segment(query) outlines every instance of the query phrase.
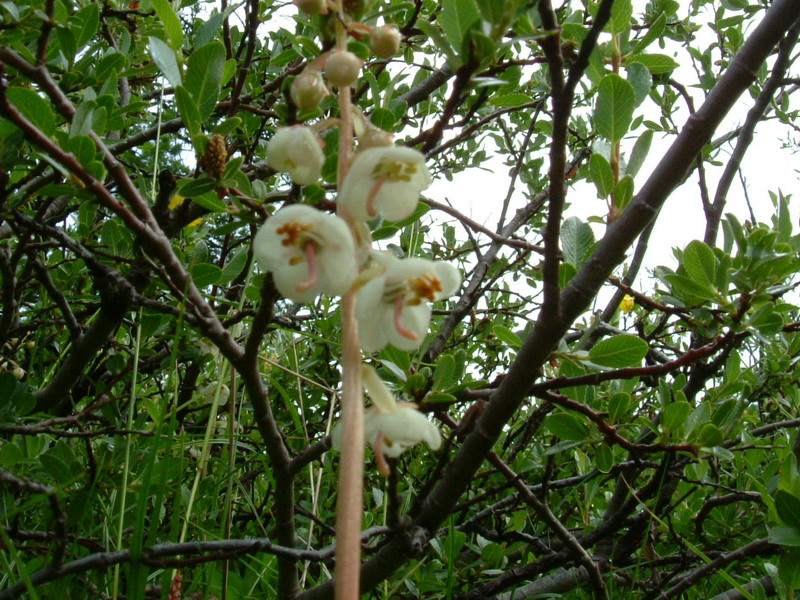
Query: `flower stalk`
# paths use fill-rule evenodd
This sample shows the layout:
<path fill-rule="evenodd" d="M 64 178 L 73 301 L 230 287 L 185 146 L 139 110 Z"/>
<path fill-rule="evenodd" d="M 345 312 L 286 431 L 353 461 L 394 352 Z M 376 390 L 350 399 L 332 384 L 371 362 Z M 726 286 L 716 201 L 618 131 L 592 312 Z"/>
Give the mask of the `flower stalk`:
<path fill-rule="evenodd" d="M 342 426 L 348 443 L 342 448 L 337 500 L 336 537 L 335 596 L 337 600 L 357 600 L 360 596 L 360 580 L 361 530 L 363 495 L 364 457 L 364 435 L 361 372 L 361 355 L 356 316 L 356 290 L 355 286 L 342 297 L 342 368 L 343 386 L 342 409 Z M 340 192 L 349 167 L 354 144 L 353 137 L 352 105 L 350 85 L 338 87 L 339 117 L 340 115 L 337 190 Z M 341 0 L 336 0 L 336 10 L 339 16 L 336 25 L 336 48 L 345 51 L 348 42 L 343 24 L 345 17 Z M 343 209 L 343 205 L 337 202 L 337 212 L 347 220 L 357 240 L 353 222 Z"/>

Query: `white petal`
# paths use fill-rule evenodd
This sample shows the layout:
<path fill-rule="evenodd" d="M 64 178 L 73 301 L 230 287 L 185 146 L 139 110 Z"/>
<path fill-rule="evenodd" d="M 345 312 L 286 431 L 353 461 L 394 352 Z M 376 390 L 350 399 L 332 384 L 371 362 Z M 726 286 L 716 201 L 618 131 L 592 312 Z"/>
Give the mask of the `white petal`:
<path fill-rule="evenodd" d="M 387 443 L 384 452 L 387 456 L 397 456 L 404 449 L 424 441 L 433 449 L 438 449 L 441 443 L 440 435 L 436 426 L 417 410 L 407 405 L 401 405 L 394 414 L 377 414 L 374 418 L 376 428 L 382 432 Z"/>
<path fill-rule="evenodd" d="M 375 406 L 383 413 L 390 414 L 396 412 L 396 403 L 390 390 L 372 367 L 367 365 L 362 365 L 362 385 Z"/>
<path fill-rule="evenodd" d="M 436 294 L 437 299 L 446 298 L 452 295 L 459 289 L 462 280 L 460 271 L 448 262 L 438 261 L 434 263 L 434 272 L 441 282 L 442 286 L 442 291 Z"/>
<path fill-rule="evenodd" d="M 291 205 L 281 209 L 268 219 L 256 235 L 253 244 L 254 256 L 262 270 L 273 272 L 276 286 L 284 296 L 298 302 L 308 302 L 321 293 L 342 295 L 349 289 L 357 275 L 357 269 L 354 245 L 350 231 L 344 220 L 336 216 L 327 214 L 306 205 Z M 298 291 L 296 286 L 309 280 L 309 266 L 307 261 L 306 246 L 310 242 L 314 244 L 317 267 L 317 280 L 308 290 Z"/>
<path fill-rule="evenodd" d="M 388 342 L 388 332 L 391 326 L 392 312 L 392 307 L 383 301 L 385 277 L 379 276 L 366 283 L 358 293 L 356 305 L 356 315 L 359 336 L 362 348 L 365 352 L 375 352 L 382 349 Z"/>
<path fill-rule="evenodd" d="M 280 128 L 270 140 L 267 147 L 267 159 L 268 165 L 277 171 L 288 172 L 294 182 L 303 185 L 314 183 L 320 178 L 322 165 L 324 164 L 324 154 L 316 137 L 308 127 L 302 126 Z"/>
<path fill-rule="evenodd" d="M 416 207 L 420 192 L 432 183 L 430 173 L 424 163 L 424 156 L 416 150 L 401 146 L 368 148 L 357 155 L 344 181 L 338 201 L 344 205 L 348 213 L 356 220 L 365 221 L 378 215 L 369 214 L 367 205 L 370 194 L 374 194 L 374 210 L 381 216 L 390 220 L 399 220 L 410 216 Z M 396 179 L 381 172 L 381 167 L 386 165 L 399 167 L 400 177 Z M 382 178 L 383 183 L 375 187 Z"/>
<path fill-rule="evenodd" d="M 420 347 L 426 336 L 430 322 L 431 314 L 431 309 L 426 303 L 414 306 L 404 306 L 401 318 L 401 323 L 404 328 L 416 334 L 416 339 L 411 339 L 402 335 L 396 328 L 393 321 L 388 336 L 388 341 L 396 347 L 402 350 L 413 351 Z"/>

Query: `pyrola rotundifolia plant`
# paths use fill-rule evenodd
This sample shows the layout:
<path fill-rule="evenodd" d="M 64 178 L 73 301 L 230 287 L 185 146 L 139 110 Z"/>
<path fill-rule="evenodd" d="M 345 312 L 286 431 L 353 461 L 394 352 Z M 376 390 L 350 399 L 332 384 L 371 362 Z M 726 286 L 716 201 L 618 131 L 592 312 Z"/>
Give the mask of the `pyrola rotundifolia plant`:
<path fill-rule="evenodd" d="M 253 241 L 253 254 L 262 269 L 272 273 L 278 291 L 296 302 L 312 302 L 320 293 L 341 297 L 343 343 L 342 347 L 343 397 L 342 421 L 334 428 L 333 445 L 341 454 L 336 533 L 336 595 L 339 600 L 358 598 L 364 440 L 373 447 L 380 471 L 388 477 L 390 470 L 385 458 L 398 456 L 406 449 L 423 441 L 435 451 L 442 442 L 437 427 L 410 402 L 397 402 L 373 368 L 363 363 L 362 352 L 377 352 L 389 344 L 406 351 L 420 348 L 432 317 L 430 304 L 454 294 L 462 281 L 459 271 L 450 264 L 411 257 L 400 257 L 372 248 L 367 221 L 378 219 L 397 221 L 410 217 L 416 209 L 421 192 L 432 183 L 423 153 L 413 148 L 392 145 L 390 133 L 377 131 L 350 103 L 351 86 L 356 84 L 362 61 L 346 49 L 350 32 L 364 33 L 365 25 L 353 22 L 339 3 L 332 7 L 336 15 L 336 47 L 305 68 L 291 86 L 291 98 L 299 110 L 314 108 L 328 93 L 318 65 L 322 64 L 327 83 L 339 91 L 339 136 L 336 216 L 309 205 L 289 205 L 268 218 Z M 319 181 L 324 160 L 321 140 L 316 137 L 314 124 L 280 127 L 267 146 L 267 163 L 277 171 L 287 173 L 294 184 L 307 185 Z M 393 54 L 386 45 L 398 46 L 400 39 L 395 29 L 385 26 L 374 29 L 373 44 L 390 34 L 392 40 L 379 42 L 377 56 Z M 362 383 L 374 404 L 364 413 Z M 353 152 L 356 137 L 360 143 L 358 152 Z M 307 3 L 296 3 L 302 11 Z M 319 6 L 308 11 L 318 14 Z"/>

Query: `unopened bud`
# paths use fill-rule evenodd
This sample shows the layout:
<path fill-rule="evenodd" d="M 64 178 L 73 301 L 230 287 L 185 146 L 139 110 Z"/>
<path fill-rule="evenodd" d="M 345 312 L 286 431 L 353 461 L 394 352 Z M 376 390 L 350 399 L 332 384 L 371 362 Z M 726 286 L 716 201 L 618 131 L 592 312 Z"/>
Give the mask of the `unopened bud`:
<path fill-rule="evenodd" d="M 398 29 L 392 25 L 385 25 L 383 26 L 374 28 L 371 33 L 371 50 L 374 55 L 380 58 L 389 58 L 398 54 L 402 37 Z"/>
<path fill-rule="evenodd" d="M 368 124 L 362 133 L 358 137 L 359 147 L 360 151 L 369 148 L 391 146 L 393 143 L 393 134 L 376 127 L 370 124 Z"/>
<path fill-rule="evenodd" d="M 294 0 L 294 4 L 298 7 L 299 10 L 308 14 L 328 14 L 327 0 Z"/>
<path fill-rule="evenodd" d="M 344 87 L 349 86 L 355 82 L 358 77 L 363 61 L 351 52 L 342 50 L 339 50 L 332 53 L 327 57 L 325 65 L 325 76 L 330 83 L 338 87 Z"/>
<path fill-rule="evenodd" d="M 203 154 L 198 159 L 198 165 L 210 176 L 214 178 L 220 177 L 224 171 L 227 161 L 228 156 L 226 144 L 223 137 L 217 133 L 211 136 Z"/>
<path fill-rule="evenodd" d="M 321 70 L 316 66 L 308 65 L 302 72 L 293 82 L 290 89 L 290 95 L 297 108 L 302 110 L 311 109 L 317 107 L 329 92 L 322 77 Z"/>

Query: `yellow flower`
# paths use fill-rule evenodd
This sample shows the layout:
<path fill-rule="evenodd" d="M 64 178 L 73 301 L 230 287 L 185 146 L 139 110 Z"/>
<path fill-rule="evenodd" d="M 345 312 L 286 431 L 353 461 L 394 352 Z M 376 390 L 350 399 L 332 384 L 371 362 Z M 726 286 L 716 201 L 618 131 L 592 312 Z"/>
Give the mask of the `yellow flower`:
<path fill-rule="evenodd" d="M 635 299 L 630 295 L 626 294 L 620 303 L 619 307 L 624 313 L 628 313 L 632 311 L 635 305 Z"/>
<path fill-rule="evenodd" d="M 186 199 L 179 194 L 175 194 L 170 200 L 168 206 L 169 210 L 173 210 L 179 206 Z"/>

